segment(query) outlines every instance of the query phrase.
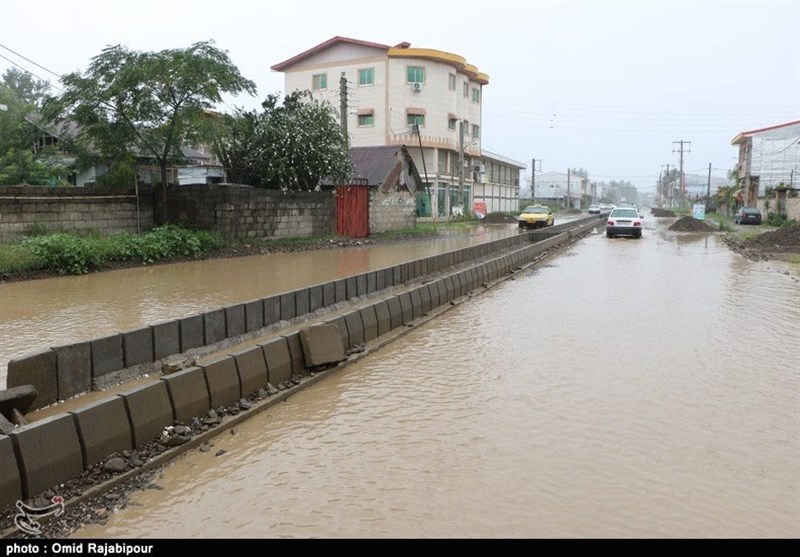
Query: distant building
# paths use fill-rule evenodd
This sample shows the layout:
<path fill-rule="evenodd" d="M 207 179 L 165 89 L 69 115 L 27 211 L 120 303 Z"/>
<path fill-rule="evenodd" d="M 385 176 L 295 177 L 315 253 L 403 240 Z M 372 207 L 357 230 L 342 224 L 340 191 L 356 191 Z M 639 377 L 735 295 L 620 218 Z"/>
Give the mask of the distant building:
<path fill-rule="evenodd" d="M 571 208 L 580 209 L 582 204 L 582 199 L 584 195 L 592 195 L 588 181 L 579 176 L 570 176 L 566 173 L 550 172 L 535 175 L 535 192 L 533 192 L 533 196 L 537 202 L 546 202 L 555 204 L 559 204 L 564 207 Z M 567 196 L 569 196 L 569 202 L 567 202 Z"/>
<path fill-rule="evenodd" d="M 345 100 L 345 120 L 352 147 L 406 146 L 425 185 L 417 192 L 417 216 L 450 215 L 464 208 L 471 209 L 473 200 L 483 199 L 488 207 L 515 210 L 519 184 L 519 163 L 481 151 L 483 87 L 490 78 L 457 54 L 426 48 L 413 48 L 406 42 L 392 46 L 337 36 L 272 67 L 285 75 L 285 91 L 310 90 L 315 98 L 329 101 L 335 107 L 340 107 Z M 342 76 L 346 85 L 341 87 Z"/>
<path fill-rule="evenodd" d="M 738 174 L 743 190 L 744 203 L 748 206 L 756 206 L 758 196 L 763 194 L 766 188 L 782 185 L 793 187 L 797 183 L 800 170 L 800 120 L 787 123 L 739 133 L 730 143 L 739 147 Z"/>

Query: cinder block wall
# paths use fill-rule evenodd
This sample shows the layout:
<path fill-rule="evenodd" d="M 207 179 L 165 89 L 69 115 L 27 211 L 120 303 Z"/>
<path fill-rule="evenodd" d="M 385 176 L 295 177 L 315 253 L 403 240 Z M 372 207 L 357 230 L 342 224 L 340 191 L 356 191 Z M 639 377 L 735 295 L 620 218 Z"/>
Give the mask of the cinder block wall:
<path fill-rule="evenodd" d="M 241 240 L 282 236 L 303 236 L 326 235 L 332 233 L 335 220 L 335 207 L 332 191 L 287 193 L 271 190 L 220 185 L 184 186 L 170 189 L 168 196 L 169 214 L 172 221 L 220 233 L 227 240 Z"/>
<path fill-rule="evenodd" d="M 396 192 L 384 193 L 372 188 L 369 194 L 369 233 L 375 233 L 392 230 L 414 229 L 416 222 L 416 199 L 407 192 Z"/>
<path fill-rule="evenodd" d="M 106 234 L 137 231 L 137 201 L 134 189 L 28 186 L 0 186 L 0 242 L 22 238 L 33 227 L 45 227 L 49 231 L 78 231 L 95 230 Z M 149 230 L 153 225 L 152 193 L 149 188 L 140 190 L 139 201 L 139 215 L 142 230 Z"/>

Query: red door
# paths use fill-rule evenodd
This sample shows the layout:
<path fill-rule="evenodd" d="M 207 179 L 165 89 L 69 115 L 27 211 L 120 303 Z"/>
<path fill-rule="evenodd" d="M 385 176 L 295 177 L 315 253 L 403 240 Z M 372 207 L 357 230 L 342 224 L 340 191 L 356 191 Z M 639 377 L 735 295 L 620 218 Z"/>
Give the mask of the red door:
<path fill-rule="evenodd" d="M 336 233 L 341 236 L 361 238 L 369 236 L 369 203 L 368 186 L 351 184 L 347 185 L 337 186 L 336 193 Z"/>

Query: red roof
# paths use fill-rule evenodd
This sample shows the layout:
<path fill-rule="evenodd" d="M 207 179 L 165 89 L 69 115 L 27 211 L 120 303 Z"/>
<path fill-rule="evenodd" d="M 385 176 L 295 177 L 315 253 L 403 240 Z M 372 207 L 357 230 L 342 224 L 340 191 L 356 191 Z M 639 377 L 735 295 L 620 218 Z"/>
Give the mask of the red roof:
<path fill-rule="evenodd" d="M 774 130 L 795 125 L 800 124 L 800 120 L 782 124 L 781 124 L 759 129 L 748 131 L 742 132 L 738 135 L 744 136 L 749 135 L 756 133 Z"/>
<path fill-rule="evenodd" d="M 274 65 L 270 68 L 274 71 L 282 71 L 301 61 L 314 55 L 338 43 L 344 43 L 375 48 L 385 50 L 392 48 L 388 45 L 359 40 L 340 36 L 336 36 L 307 50 L 289 59 Z M 407 43 L 400 43 L 395 48 L 406 48 L 411 45 Z"/>

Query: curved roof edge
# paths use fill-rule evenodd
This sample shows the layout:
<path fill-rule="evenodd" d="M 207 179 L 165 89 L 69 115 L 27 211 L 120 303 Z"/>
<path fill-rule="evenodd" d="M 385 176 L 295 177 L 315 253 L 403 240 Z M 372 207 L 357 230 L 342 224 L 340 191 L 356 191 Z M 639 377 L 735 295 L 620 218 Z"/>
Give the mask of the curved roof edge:
<path fill-rule="evenodd" d="M 433 49 L 401 47 L 403 48 L 390 48 L 387 53 L 389 57 L 400 58 L 413 58 L 431 60 L 448 64 L 469 75 L 470 78 L 484 85 L 488 84 L 489 80 L 489 76 L 485 73 L 479 72 L 477 67 L 466 62 L 465 58 L 456 54 Z"/>

